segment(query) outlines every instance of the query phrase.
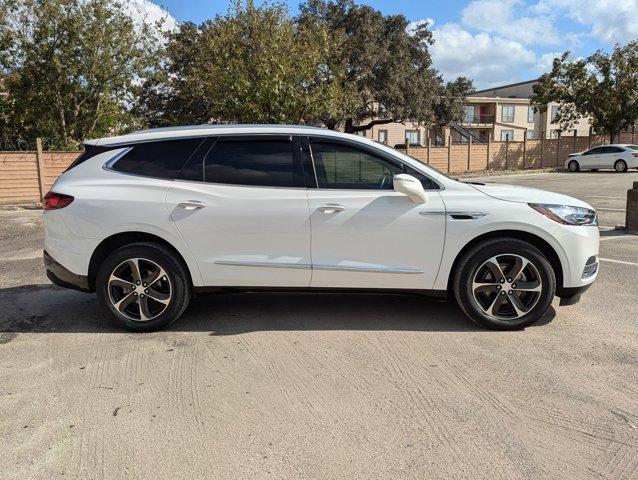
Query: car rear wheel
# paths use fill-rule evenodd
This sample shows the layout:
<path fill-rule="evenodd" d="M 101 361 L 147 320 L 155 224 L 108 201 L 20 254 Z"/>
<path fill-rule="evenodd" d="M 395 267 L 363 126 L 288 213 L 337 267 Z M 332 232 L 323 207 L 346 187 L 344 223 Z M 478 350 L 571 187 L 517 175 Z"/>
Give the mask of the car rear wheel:
<path fill-rule="evenodd" d="M 571 160 L 568 164 L 568 167 L 569 171 L 574 172 L 578 172 L 580 169 L 579 163 L 575 160 Z"/>
<path fill-rule="evenodd" d="M 516 330 L 534 324 L 546 314 L 555 295 L 556 283 L 555 274 L 551 265 L 545 256 L 531 244 L 514 238 L 491 239 L 476 245 L 463 256 L 456 270 L 453 286 L 457 302 L 466 315 L 476 323 L 487 328 L 503 330 Z"/>
<path fill-rule="evenodd" d="M 187 271 L 181 260 L 170 250 L 160 245 L 152 243 L 136 243 L 121 248 L 109 255 L 99 268 L 96 279 L 96 290 L 100 304 L 112 320 L 129 329 L 139 331 L 151 331 L 167 326 L 181 316 L 191 299 L 191 285 Z"/>
<path fill-rule="evenodd" d="M 623 160 L 617 160 L 614 164 L 614 170 L 621 173 L 626 172 L 628 168 L 627 165 L 627 163 Z"/>

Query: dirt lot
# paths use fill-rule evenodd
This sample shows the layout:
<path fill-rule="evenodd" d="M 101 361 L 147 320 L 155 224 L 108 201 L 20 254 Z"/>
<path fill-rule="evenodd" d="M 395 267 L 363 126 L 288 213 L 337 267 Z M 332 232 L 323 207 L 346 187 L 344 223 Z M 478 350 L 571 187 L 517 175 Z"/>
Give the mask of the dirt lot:
<path fill-rule="evenodd" d="M 506 478 L 638 478 L 638 238 L 603 228 L 600 279 L 577 306 L 556 308 L 538 325 L 521 332 L 502 333 L 480 330 L 468 322 L 454 305 L 409 296 L 278 294 L 219 295 L 196 299 L 182 320 L 163 333 L 131 334 L 116 329 L 104 321 L 93 296 L 52 287 L 43 274 L 41 212 L 0 210 L 0 478 L 217 478 L 250 479 L 273 478 Z M 602 226 L 623 223 L 624 193 L 638 174 L 582 173 L 497 177 L 495 181 L 542 187 L 575 195 L 599 207 Z"/>

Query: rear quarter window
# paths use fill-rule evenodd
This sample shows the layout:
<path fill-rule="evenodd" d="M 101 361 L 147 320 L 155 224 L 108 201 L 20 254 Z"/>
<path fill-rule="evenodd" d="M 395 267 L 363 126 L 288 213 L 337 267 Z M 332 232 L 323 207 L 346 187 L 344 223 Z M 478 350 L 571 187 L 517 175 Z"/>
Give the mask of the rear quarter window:
<path fill-rule="evenodd" d="M 158 141 L 130 145 L 131 150 L 113 164 L 111 168 L 119 172 L 143 176 L 167 179 L 174 179 L 178 177 L 182 168 L 203 142 L 205 138 L 196 138 L 192 139 L 186 139 Z"/>

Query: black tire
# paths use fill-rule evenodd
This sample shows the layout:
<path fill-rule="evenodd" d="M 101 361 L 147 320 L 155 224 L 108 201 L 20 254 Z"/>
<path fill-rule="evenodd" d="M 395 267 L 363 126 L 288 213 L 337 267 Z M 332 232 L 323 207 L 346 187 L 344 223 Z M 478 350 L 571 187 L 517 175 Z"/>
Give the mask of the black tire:
<path fill-rule="evenodd" d="M 542 252 L 527 242 L 512 238 L 498 238 L 484 241 L 478 244 L 465 253 L 459 262 L 454 274 L 453 283 L 454 293 L 458 304 L 462 310 L 469 318 L 482 327 L 499 330 L 518 330 L 534 324 L 546 314 L 551 305 L 556 289 L 556 278 L 552 266 Z M 494 257 L 501 259 L 507 259 L 509 255 L 513 258 L 518 256 L 522 257 L 530 262 L 529 270 L 534 268 L 540 282 L 540 292 L 536 293 L 519 291 L 514 293 L 519 299 L 523 296 L 529 300 L 529 309 L 520 317 L 503 319 L 488 315 L 473 292 L 473 281 L 488 260 Z M 509 307 L 514 310 L 513 303 L 508 297 L 510 290 L 506 291 L 499 286 L 495 297 L 488 297 L 494 293 L 485 293 L 487 303 L 501 295 L 506 302 L 501 309 L 507 310 L 509 301 Z M 514 286 L 517 279 L 513 279 L 510 283 Z M 495 284 L 499 284 L 495 278 Z"/>
<path fill-rule="evenodd" d="M 620 159 L 614 163 L 614 170 L 617 172 L 622 173 L 627 172 L 628 168 L 627 164 L 624 160 Z"/>
<path fill-rule="evenodd" d="M 96 292 L 101 306 L 111 319 L 121 326 L 134 331 L 152 331 L 160 329 L 170 324 L 179 318 L 186 309 L 190 301 L 192 293 L 192 287 L 189 274 L 181 259 L 170 250 L 160 244 L 141 242 L 125 246 L 111 253 L 100 266 L 96 278 Z M 145 289 L 147 298 L 144 303 L 146 312 L 157 316 L 148 315 L 149 320 L 135 318 L 135 308 L 142 317 L 141 297 L 145 297 L 143 291 L 132 293 L 120 286 L 109 286 L 109 280 L 114 270 L 123 268 L 126 273 L 126 264 L 133 259 L 142 259 L 137 262 L 142 281 L 145 277 L 145 272 L 151 272 L 151 268 L 158 266 L 165 271 L 165 276 L 154 281 L 163 292 L 157 291 L 157 295 L 168 295 L 167 305 L 152 299 L 156 295 L 154 290 L 149 296 L 149 291 Z M 137 297 L 126 307 L 129 311 L 123 313 L 114 307 L 113 301 L 128 297 L 128 293 Z M 133 281 L 135 277 L 131 275 L 127 280 L 131 279 L 131 288 L 135 288 Z M 117 274 L 118 279 L 126 276 Z"/>
<path fill-rule="evenodd" d="M 571 172 L 578 172 L 580 169 L 579 162 L 575 160 L 571 160 L 568 164 L 568 170 Z"/>
<path fill-rule="evenodd" d="M 597 168 L 593 168 L 589 170 L 593 171 L 591 172 L 596 172 L 600 170 Z"/>

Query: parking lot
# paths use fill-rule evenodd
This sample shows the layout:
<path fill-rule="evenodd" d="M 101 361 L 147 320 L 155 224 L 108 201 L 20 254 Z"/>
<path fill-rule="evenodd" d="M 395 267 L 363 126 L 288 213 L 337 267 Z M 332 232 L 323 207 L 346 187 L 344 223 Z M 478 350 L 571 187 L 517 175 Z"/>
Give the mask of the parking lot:
<path fill-rule="evenodd" d="M 492 332 L 475 327 L 454 305 L 406 295 L 269 294 L 222 294 L 196 298 L 184 317 L 166 331 L 147 334 L 126 333 L 105 322 L 94 296 L 57 288 L 45 278 L 41 257 L 43 242 L 41 211 L 0 209 L 0 478 L 217 478 L 250 479 L 273 478 L 506 478 L 638 478 L 638 238 L 611 228 L 623 223 L 626 192 L 638 174 L 592 173 L 546 173 L 492 177 L 492 181 L 542 188 L 575 196 L 598 208 L 601 226 L 600 269 L 599 279 L 575 307 L 554 307 L 541 323 L 520 332 Z"/>

